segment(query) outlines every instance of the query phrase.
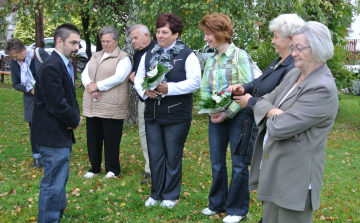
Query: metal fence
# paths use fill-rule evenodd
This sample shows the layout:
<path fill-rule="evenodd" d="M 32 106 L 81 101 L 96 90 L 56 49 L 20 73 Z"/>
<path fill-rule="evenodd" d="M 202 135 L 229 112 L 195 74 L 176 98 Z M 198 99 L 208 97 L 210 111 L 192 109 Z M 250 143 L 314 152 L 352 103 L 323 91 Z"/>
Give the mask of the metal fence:
<path fill-rule="evenodd" d="M 350 63 L 355 61 L 359 59 L 360 47 L 360 39 L 348 39 L 347 43 L 345 48 L 347 49 L 348 53 L 347 59 Z"/>

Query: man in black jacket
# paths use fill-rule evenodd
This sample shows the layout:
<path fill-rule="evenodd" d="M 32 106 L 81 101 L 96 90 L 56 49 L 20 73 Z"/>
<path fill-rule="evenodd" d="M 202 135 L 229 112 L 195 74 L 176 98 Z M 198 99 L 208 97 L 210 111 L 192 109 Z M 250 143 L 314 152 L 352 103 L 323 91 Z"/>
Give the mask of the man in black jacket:
<path fill-rule="evenodd" d="M 151 39 L 149 31 L 146 25 L 140 24 L 133 26 L 130 30 L 131 41 L 136 51 L 133 57 L 134 62 L 133 71 L 130 75 L 130 79 L 131 83 L 134 83 L 134 79 L 142 56 L 153 48 L 157 42 Z M 143 99 L 139 97 L 138 107 L 139 129 L 139 135 L 142 149 L 144 157 L 146 161 L 145 166 L 145 171 L 143 175 L 145 179 L 140 183 L 143 184 L 148 183 L 151 176 L 150 172 L 149 161 L 145 129 L 144 111 L 145 105 Z"/>
<path fill-rule="evenodd" d="M 37 77 L 35 88 L 34 103 L 34 111 L 31 129 L 31 139 L 37 144 L 42 157 L 42 163 L 44 170 L 44 176 L 40 185 L 40 190 L 38 212 L 38 222 L 59 222 L 63 216 L 66 205 L 66 194 L 65 187 L 69 174 L 69 163 L 72 146 L 75 141 L 73 130 L 79 128 L 82 120 L 77 102 L 74 81 L 74 71 L 70 59 L 75 57 L 79 49 L 80 37 L 80 33 L 78 28 L 71 24 L 64 24 L 57 27 L 54 34 L 55 51 L 44 62 Z"/>

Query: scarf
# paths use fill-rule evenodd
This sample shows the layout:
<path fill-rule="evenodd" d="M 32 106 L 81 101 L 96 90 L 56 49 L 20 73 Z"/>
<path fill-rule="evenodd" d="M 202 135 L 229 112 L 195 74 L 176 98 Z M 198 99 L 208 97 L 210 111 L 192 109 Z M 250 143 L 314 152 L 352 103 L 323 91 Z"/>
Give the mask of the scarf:
<path fill-rule="evenodd" d="M 26 51 L 26 54 L 25 61 L 17 61 L 20 67 L 21 77 L 21 85 L 25 86 L 26 87 L 26 91 L 29 92 L 32 88 L 33 90 L 33 86 L 36 82 L 33 77 L 30 67 L 31 61 L 34 54 L 34 52 L 33 48 L 29 47 L 25 47 Z"/>
<path fill-rule="evenodd" d="M 152 56 L 150 60 L 150 69 L 151 69 L 160 62 L 168 69 L 170 70 L 174 67 L 171 64 L 171 60 L 174 55 L 177 55 L 181 53 L 179 52 L 185 48 L 185 43 L 179 39 L 177 39 L 175 45 L 170 49 L 165 52 L 164 51 L 162 47 L 161 48 L 159 44 L 156 44 L 152 50 L 151 49 Z M 165 77 L 163 81 L 166 82 L 166 74 Z"/>

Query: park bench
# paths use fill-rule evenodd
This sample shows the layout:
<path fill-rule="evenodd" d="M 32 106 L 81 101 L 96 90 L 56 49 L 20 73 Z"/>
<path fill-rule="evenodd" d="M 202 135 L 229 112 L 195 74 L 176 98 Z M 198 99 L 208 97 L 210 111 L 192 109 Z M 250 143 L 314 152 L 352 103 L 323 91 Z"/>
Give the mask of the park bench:
<path fill-rule="evenodd" d="M 4 77 L 5 75 L 9 75 L 11 74 L 10 69 L 10 62 L 11 58 L 10 57 L 6 57 L 3 55 L 1 55 L 1 65 L 0 69 L 1 79 L 1 83 L 4 83 Z"/>

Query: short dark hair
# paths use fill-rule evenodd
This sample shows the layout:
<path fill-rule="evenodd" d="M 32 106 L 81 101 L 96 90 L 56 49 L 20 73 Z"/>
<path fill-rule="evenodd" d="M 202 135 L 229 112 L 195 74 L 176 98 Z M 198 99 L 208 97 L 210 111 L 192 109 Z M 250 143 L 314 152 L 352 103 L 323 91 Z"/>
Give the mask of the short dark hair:
<path fill-rule="evenodd" d="M 8 40 L 5 44 L 4 48 L 5 54 L 8 54 L 13 51 L 17 51 L 18 52 L 25 48 L 24 44 L 17 38 L 12 38 Z"/>
<path fill-rule="evenodd" d="M 75 25 L 67 23 L 64 23 L 56 28 L 54 32 L 54 45 L 56 45 L 56 39 L 59 37 L 64 41 L 69 37 L 71 33 L 74 33 L 80 35 L 80 31 Z"/>
<path fill-rule="evenodd" d="M 168 24 L 171 31 L 174 36 L 175 33 L 179 33 L 179 37 L 181 35 L 183 28 L 183 23 L 181 19 L 176 15 L 172 13 L 162 13 L 164 14 L 160 14 L 156 22 L 156 28 L 160 28 L 165 26 Z"/>

